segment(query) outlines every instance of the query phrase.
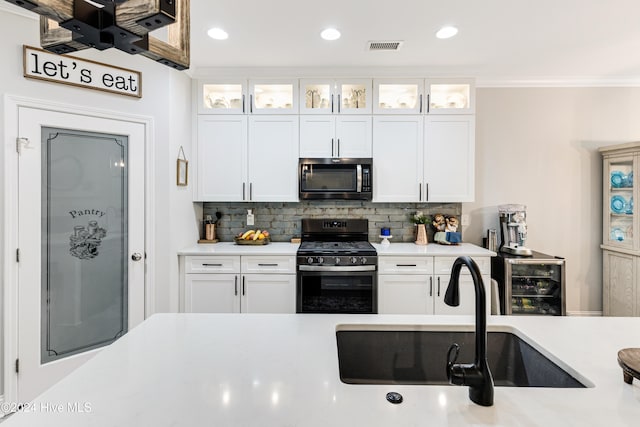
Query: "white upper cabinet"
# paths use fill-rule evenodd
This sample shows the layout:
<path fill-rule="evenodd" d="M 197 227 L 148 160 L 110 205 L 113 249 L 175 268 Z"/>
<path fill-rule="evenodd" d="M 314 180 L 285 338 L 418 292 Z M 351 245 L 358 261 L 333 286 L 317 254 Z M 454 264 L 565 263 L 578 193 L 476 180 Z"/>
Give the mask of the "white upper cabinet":
<path fill-rule="evenodd" d="M 431 114 L 475 114 L 475 86 L 473 80 L 469 79 L 427 79 L 425 85 L 427 94 L 426 113 Z"/>
<path fill-rule="evenodd" d="M 373 156 L 374 160 L 373 187 L 373 202 L 416 202 L 425 201 L 422 197 L 423 191 L 423 125 L 424 117 L 419 115 L 407 115 L 405 116 L 375 116 L 373 120 Z"/>
<path fill-rule="evenodd" d="M 198 81 L 197 86 L 198 114 L 298 114 L 298 79 L 267 79 L 262 80 L 228 79 L 215 79 L 217 80 Z"/>
<path fill-rule="evenodd" d="M 243 189 L 246 194 L 246 184 L 247 164 L 246 160 L 247 140 L 247 116 L 241 115 L 218 116 L 214 115 L 200 115 L 198 119 L 198 136 L 195 155 L 197 168 L 194 201 L 243 201 Z"/>
<path fill-rule="evenodd" d="M 228 116 L 200 115 L 198 119 L 198 136 L 196 156 L 197 162 L 197 179 L 193 201 L 298 201 L 297 176 L 298 152 L 298 116 L 256 116 L 236 115 Z"/>
<path fill-rule="evenodd" d="M 374 92 L 373 101 L 373 114 L 421 114 L 425 112 L 424 99 L 424 79 L 373 79 Z"/>
<path fill-rule="evenodd" d="M 300 114 L 371 114 L 372 108 L 372 83 L 371 79 L 345 79 L 341 80 L 329 79 L 300 79 Z"/>
<path fill-rule="evenodd" d="M 248 191 L 244 200 L 251 201 L 281 201 L 298 202 L 298 178 L 297 174 L 298 156 L 298 116 L 262 116 L 249 118 L 248 161 L 248 175 L 247 179 Z"/>
<path fill-rule="evenodd" d="M 425 123 L 424 138 L 425 142 L 424 155 L 424 193 L 421 200 L 429 202 L 470 202 L 474 200 L 475 140 L 475 117 L 471 115 L 442 115 L 425 117 Z"/>
<path fill-rule="evenodd" d="M 300 157 L 309 158 L 372 157 L 372 123 L 371 116 L 348 116 L 342 117 L 331 115 L 312 115 L 304 116 L 300 115 Z"/>

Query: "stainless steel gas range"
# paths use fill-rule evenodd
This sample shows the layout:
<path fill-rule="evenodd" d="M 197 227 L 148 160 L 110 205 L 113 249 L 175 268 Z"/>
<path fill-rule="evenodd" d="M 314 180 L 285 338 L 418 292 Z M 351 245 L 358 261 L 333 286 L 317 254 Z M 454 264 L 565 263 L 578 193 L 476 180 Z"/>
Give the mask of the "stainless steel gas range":
<path fill-rule="evenodd" d="M 377 313 L 377 254 L 375 249 L 368 241 L 368 219 L 302 219 L 301 243 L 297 255 L 297 313 Z"/>

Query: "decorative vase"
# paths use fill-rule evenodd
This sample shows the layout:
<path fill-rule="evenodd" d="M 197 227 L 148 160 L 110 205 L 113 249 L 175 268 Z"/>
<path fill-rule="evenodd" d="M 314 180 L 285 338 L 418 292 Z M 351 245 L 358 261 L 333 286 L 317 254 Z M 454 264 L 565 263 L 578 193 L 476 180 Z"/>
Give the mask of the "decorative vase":
<path fill-rule="evenodd" d="M 428 243 L 427 239 L 426 228 L 425 224 L 417 224 L 417 235 L 416 239 L 415 244 L 420 245 L 425 245 Z"/>

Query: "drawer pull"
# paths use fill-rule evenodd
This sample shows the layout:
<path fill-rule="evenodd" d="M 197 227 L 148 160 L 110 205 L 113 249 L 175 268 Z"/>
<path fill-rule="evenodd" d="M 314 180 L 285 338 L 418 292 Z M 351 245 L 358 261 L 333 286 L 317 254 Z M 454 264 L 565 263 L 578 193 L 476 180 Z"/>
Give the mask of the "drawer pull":
<path fill-rule="evenodd" d="M 396 264 L 397 267 L 417 267 L 417 264 Z"/>
<path fill-rule="evenodd" d="M 433 296 L 433 277 L 428 278 L 430 279 L 430 286 L 429 295 L 430 297 Z"/>
<path fill-rule="evenodd" d="M 235 290 L 235 293 L 234 293 L 237 297 L 238 293 L 238 276 L 235 276 L 234 286 Z"/>
<path fill-rule="evenodd" d="M 222 267 L 223 265 L 224 264 L 218 263 L 213 264 L 211 263 L 204 263 L 201 265 L 209 267 Z"/>
<path fill-rule="evenodd" d="M 258 266 L 263 267 L 276 267 L 280 264 L 276 263 L 259 263 Z"/>

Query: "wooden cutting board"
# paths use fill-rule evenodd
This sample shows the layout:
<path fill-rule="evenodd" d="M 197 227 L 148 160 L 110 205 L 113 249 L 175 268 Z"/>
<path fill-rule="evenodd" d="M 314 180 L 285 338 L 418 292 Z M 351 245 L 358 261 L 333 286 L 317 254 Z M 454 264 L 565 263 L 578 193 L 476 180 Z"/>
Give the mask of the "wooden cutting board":
<path fill-rule="evenodd" d="M 618 351 L 618 364 L 622 367 L 624 380 L 626 383 L 631 384 L 634 378 L 640 380 L 640 348 L 629 348 Z"/>

